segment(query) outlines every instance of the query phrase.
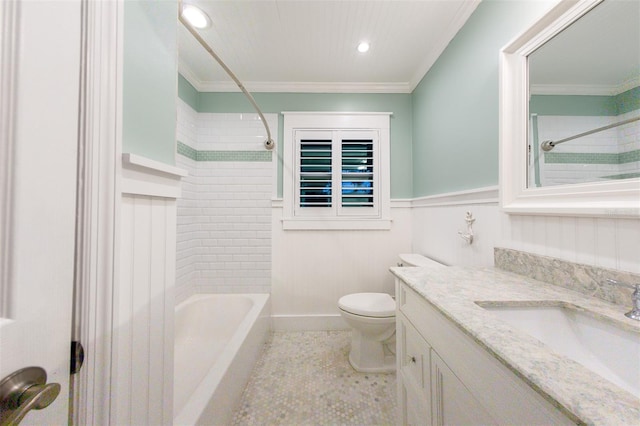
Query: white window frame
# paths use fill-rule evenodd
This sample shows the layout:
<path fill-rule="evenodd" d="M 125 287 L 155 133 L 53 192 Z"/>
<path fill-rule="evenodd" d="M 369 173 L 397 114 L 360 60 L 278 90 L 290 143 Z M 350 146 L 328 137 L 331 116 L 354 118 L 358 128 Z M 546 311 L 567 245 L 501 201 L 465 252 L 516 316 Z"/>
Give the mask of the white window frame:
<path fill-rule="evenodd" d="M 283 230 L 315 229 L 391 229 L 390 206 L 390 112 L 283 112 L 284 119 L 283 140 Z M 299 208 L 299 172 L 300 158 L 297 140 L 302 136 L 321 132 L 332 138 L 334 144 L 350 137 L 371 137 L 374 141 L 374 207 L 341 207 L 341 196 L 335 193 L 331 208 Z M 333 168 L 334 182 L 341 182 L 341 168 Z M 334 152 L 341 151 L 341 148 L 334 148 Z M 337 164 L 341 164 L 338 156 Z"/>

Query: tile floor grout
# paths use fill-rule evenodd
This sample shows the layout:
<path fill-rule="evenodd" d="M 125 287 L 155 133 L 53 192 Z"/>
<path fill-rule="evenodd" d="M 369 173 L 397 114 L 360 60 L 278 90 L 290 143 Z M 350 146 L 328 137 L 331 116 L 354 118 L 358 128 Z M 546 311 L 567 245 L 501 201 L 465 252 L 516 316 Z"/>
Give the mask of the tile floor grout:
<path fill-rule="evenodd" d="M 358 373 L 349 365 L 348 358 L 350 331 L 323 331 L 319 332 L 276 332 L 272 333 L 243 393 L 241 402 L 233 417 L 233 426 L 256 425 L 395 425 L 396 409 L 396 383 L 395 374 Z"/>

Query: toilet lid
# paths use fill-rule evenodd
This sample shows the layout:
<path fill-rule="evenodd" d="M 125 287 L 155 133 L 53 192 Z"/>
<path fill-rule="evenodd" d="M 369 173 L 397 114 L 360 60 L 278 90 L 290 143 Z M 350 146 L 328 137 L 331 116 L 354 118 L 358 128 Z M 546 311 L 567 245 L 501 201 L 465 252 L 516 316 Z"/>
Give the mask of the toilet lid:
<path fill-rule="evenodd" d="M 340 298 L 338 302 L 339 308 L 353 314 L 372 317 L 390 317 L 395 316 L 395 311 L 396 305 L 394 300 L 389 294 L 383 293 L 357 293 L 347 295 Z"/>

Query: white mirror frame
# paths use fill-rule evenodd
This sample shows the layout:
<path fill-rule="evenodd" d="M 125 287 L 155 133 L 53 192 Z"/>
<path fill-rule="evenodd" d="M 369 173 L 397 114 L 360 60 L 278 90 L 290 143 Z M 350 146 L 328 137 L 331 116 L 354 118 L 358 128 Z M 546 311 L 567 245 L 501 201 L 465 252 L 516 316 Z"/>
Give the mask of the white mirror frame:
<path fill-rule="evenodd" d="M 616 217 L 640 218 L 640 178 L 628 179 L 611 182 L 601 182 L 565 185 L 536 188 L 527 188 L 528 105 L 529 96 L 527 56 L 604 0 L 562 0 L 547 13 L 536 23 L 501 50 L 500 57 L 500 91 L 499 95 L 500 109 L 500 200 L 503 211 L 510 214 L 525 214 Z"/>

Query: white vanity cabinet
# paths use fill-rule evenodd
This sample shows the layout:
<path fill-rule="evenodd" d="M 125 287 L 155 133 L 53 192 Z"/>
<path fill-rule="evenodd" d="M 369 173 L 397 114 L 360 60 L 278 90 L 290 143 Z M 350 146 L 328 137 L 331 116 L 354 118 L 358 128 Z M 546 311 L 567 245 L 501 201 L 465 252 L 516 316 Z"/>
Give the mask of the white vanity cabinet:
<path fill-rule="evenodd" d="M 477 424 L 565 425 L 576 424 L 532 389 L 431 305 L 427 301 L 398 278 L 396 282 L 397 318 L 397 370 L 399 423 L 411 425 L 472 425 Z"/>
<path fill-rule="evenodd" d="M 471 393 L 417 331 L 404 315 L 398 314 L 398 349 L 399 371 L 398 378 L 401 424 L 418 425 L 435 425 L 494 424 L 498 423 L 487 412 Z"/>
<path fill-rule="evenodd" d="M 431 348 L 410 323 L 401 314 L 397 314 L 396 319 L 397 334 L 396 338 L 397 346 L 396 355 L 397 367 L 397 379 L 399 396 L 398 401 L 401 414 L 402 424 L 417 425 L 431 423 L 431 397 L 430 366 Z"/>

